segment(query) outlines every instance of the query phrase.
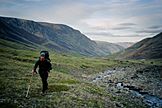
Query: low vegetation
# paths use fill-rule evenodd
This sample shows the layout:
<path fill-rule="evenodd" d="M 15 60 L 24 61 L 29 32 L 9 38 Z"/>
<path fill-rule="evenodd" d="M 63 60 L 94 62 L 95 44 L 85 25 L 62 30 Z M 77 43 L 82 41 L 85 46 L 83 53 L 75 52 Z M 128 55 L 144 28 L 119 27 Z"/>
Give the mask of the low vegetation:
<path fill-rule="evenodd" d="M 119 102 L 124 103 L 125 107 L 136 106 L 133 102 L 133 100 L 129 101 L 130 103 L 123 102 L 124 98 L 125 97 L 115 96 L 106 90 L 105 86 L 99 86 L 91 82 L 94 75 L 107 69 L 112 68 L 126 66 L 130 64 L 140 64 L 138 63 L 146 64 L 151 63 L 149 64 L 162 63 L 159 61 L 143 61 L 145 62 L 139 61 L 121 61 L 102 58 L 89 58 L 82 56 L 76 56 L 56 53 L 54 52 L 50 52 L 50 57 L 52 62 L 53 69 L 50 73 L 49 78 L 49 88 L 48 93 L 44 96 L 40 96 L 41 88 L 41 82 L 40 78 L 38 74 L 32 77 L 31 75 L 31 71 L 35 62 L 38 58 L 39 54 L 39 50 L 35 50 L 31 49 L 24 45 L 20 47 L 19 44 L 15 44 L 14 42 L 10 44 L 6 41 L 2 40 L 0 43 L 0 85 L 0 104 L 1 108 L 13 108 L 20 107 L 33 108 L 31 107 L 38 108 L 42 108 L 59 107 L 63 108 L 68 107 L 116 107 L 121 105 L 117 103 Z M 28 98 L 25 98 L 26 93 L 30 78 L 32 78 L 32 82 Z"/>

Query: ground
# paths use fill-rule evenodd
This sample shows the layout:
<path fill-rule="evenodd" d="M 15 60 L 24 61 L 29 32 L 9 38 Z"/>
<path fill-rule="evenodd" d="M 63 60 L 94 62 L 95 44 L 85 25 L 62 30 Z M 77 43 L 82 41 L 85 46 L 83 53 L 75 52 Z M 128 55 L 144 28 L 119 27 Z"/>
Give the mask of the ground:
<path fill-rule="evenodd" d="M 32 76 L 31 71 L 33 67 L 35 62 L 38 58 L 39 54 L 39 50 L 34 50 L 28 49 L 27 50 L 25 46 L 20 48 L 19 45 L 12 43 L 9 45 L 1 42 L 0 51 L 0 108 L 15 108 L 19 107 L 28 108 L 68 108 L 74 107 L 87 108 L 91 107 L 102 108 L 109 108 L 124 107 L 128 108 L 133 107 L 150 107 L 147 103 L 142 100 L 145 98 L 138 96 L 134 95 L 136 88 L 140 88 L 140 93 L 146 92 L 147 94 L 156 96 L 162 99 L 162 82 L 160 79 L 160 73 L 162 69 L 162 64 L 161 60 L 141 60 L 143 61 L 135 60 L 115 60 L 104 58 L 85 57 L 77 55 L 64 54 L 60 53 L 50 52 L 50 56 L 53 69 L 50 73 L 49 80 L 48 78 L 49 86 L 49 90 L 45 96 L 40 95 L 42 85 L 39 74 Z M 26 93 L 29 83 L 31 76 L 32 78 L 32 83 L 30 89 L 28 98 L 25 97 Z M 121 87 L 120 83 L 125 84 Z M 132 86 L 135 88 L 133 89 L 129 88 Z"/>

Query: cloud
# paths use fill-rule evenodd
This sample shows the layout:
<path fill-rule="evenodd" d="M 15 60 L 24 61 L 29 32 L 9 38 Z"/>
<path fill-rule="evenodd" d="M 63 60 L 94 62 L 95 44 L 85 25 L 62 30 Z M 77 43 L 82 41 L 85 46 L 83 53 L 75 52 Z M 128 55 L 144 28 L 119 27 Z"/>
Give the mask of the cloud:
<path fill-rule="evenodd" d="M 161 26 L 159 25 L 156 25 L 148 27 L 148 29 L 162 29 L 162 24 Z"/>
<path fill-rule="evenodd" d="M 104 31 L 102 32 L 88 32 L 84 33 L 87 35 L 96 36 L 111 37 L 142 37 L 147 35 L 143 35 L 131 34 L 126 35 L 120 34 L 122 35 L 116 35 L 112 34 L 109 32 Z"/>
<path fill-rule="evenodd" d="M 101 36 L 114 36 L 110 33 L 108 32 L 88 32 L 84 34 L 90 35 Z"/>
<path fill-rule="evenodd" d="M 116 25 L 116 27 L 113 27 L 112 30 L 129 30 L 134 29 L 134 27 L 138 24 L 132 23 L 128 23 L 130 22 L 126 23 L 121 23 Z"/>
<path fill-rule="evenodd" d="M 161 30 L 159 29 L 147 29 L 145 30 L 140 30 L 135 32 L 140 33 L 158 33 L 162 32 L 162 28 Z"/>
<path fill-rule="evenodd" d="M 7 16 L 12 16 L 27 19 L 31 19 L 37 21 L 43 21 L 55 23 L 63 23 L 78 29 L 89 37 L 93 37 L 95 35 L 96 40 L 104 36 L 108 41 L 108 37 L 112 36 L 115 37 L 135 37 L 142 38 L 145 36 L 149 36 L 153 33 L 157 33 L 162 30 L 162 4 L 162 0 L 74 0 L 20 0 L 0 0 L 0 15 Z M 137 39 L 135 38 L 129 38 L 132 39 Z M 125 39 L 127 38 L 122 38 Z"/>
<path fill-rule="evenodd" d="M 115 43 L 118 42 L 136 42 L 148 37 L 152 37 L 151 36 L 143 35 L 138 35 L 134 34 L 133 36 L 133 34 L 127 35 L 114 35 L 108 32 L 90 32 L 88 33 L 84 33 L 91 38 L 93 40 L 98 40 L 102 41 L 115 42 Z M 152 36 L 154 36 L 153 34 Z"/>
<path fill-rule="evenodd" d="M 44 0 L 25 0 L 23 1 L 32 2 L 39 2 Z"/>
<path fill-rule="evenodd" d="M 135 32 L 140 33 L 153 34 L 157 34 L 161 32 L 162 32 L 162 25 L 152 25 L 154 26 L 147 27 L 144 29 L 138 30 Z"/>
<path fill-rule="evenodd" d="M 122 23 L 118 25 L 125 26 L 134 26 L 138 24 L 132 23 Z"/>
<path fill-rule="evenodd" d="M 69 4 L 64 4 L 60 6 L 55 7 L 57 6 L 55 6 L 51 8 L 51 11 L 53 12 L 51 12 L 56 19 L 57 20 L 61 21 L 61 20 L 65 22 L 72 23 L 80 21 L 80 20 L 88 17 L 89 15 L 88 11 L 90 10 L 87 8 L 86 9 L 86 5 L 80 4 L 71 3 Z"/>
<path fill-rule="evenodd" d="M 113 30 L 123 30 L 132 29 L 132 27 L 129 27 L 126 26 L 122 27 L 117 27 L 111 29 Z"/>
<path fill-rule="evenodd" d="M 98 36 L 88 36 L 93 40 L 95 40 L 106 41 L 114 43 L 121 42 L 136 42 L 141 40 L 147 37 L 112 37 Z"/>

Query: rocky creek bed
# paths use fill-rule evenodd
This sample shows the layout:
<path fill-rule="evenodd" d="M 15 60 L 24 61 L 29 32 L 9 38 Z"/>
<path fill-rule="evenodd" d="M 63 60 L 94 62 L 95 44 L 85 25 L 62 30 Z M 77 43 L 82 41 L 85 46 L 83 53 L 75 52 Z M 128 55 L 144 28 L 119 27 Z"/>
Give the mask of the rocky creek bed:
<path fill-rule="evenodd" d="M 140 65 L 139 65 L 137 66 L 119 67 L 107 70 L 96 75 L 94 77 L 92 80 L 92 83 L 94 83 L 100 86 L 106 86 L 109 93 L 110 92 L 116 95 L 116 94 L 121 93 L 121 94 L 130 93 L 132 97 L 134 97 L 137 99 L 142 100 L 143 105 L 144 104 L 146 104 L 147 107 L 154 108 L 161 108 L 162 106 L 162 80 L 160 80 L 160 73 L 162 70 L 162 68 L 158 66 L 150 66 L 148 67 Z"/>

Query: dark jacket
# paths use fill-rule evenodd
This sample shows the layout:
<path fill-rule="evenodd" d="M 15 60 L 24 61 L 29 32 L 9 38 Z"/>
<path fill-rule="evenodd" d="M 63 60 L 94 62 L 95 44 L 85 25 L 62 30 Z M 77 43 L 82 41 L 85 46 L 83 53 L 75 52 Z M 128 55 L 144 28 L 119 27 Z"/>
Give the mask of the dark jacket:
<path fill-rule="evenodd" d="M 50 72 L 51 68 L 52 70 L 51 63 L 50 64 L 49 60 L 42 61 L 38 60 L 35 64 L 34 69 L 35 72 L 37 68 L 39 65 L 39 72 L 42 71 L 46 71 Z"/>

